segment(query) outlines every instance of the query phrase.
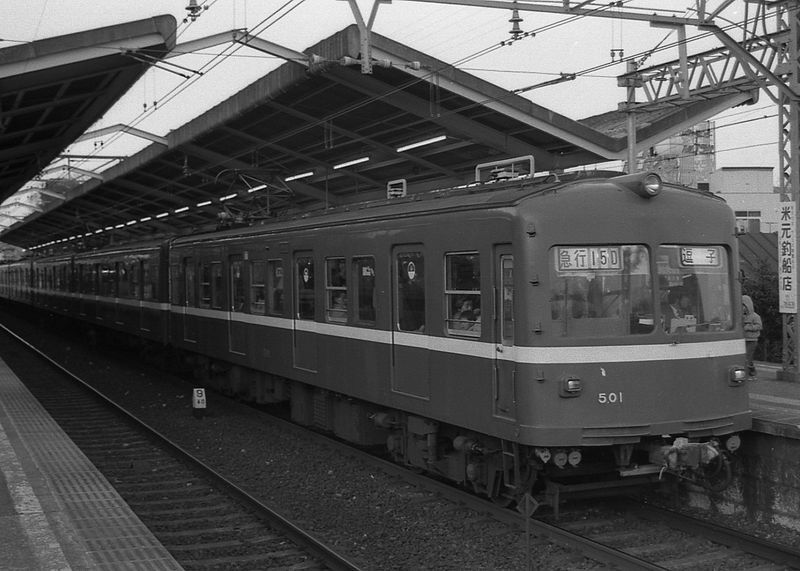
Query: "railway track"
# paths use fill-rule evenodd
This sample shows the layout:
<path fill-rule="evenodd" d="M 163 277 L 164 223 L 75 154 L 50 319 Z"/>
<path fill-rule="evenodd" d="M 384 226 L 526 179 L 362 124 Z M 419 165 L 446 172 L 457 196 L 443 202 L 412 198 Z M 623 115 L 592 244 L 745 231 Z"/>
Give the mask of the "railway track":
<path fill-rule="evenodd" d="M 163 435 L 145 425 L 59 366 L 25 344 L 9 350 L 8 331 L 4 330 L 2 343 L 4 358 L 13 362 L 17 375 L 68 435 L 112 484 L 137 515 L 186 570 L 226 569 L 285 569 L 358 571 L 358 567 L 292 522 L 249 495 L 211 468 L 189 455 Z M 25 356 L 13 354 L 25 350 Z"/>
<path fill-rule="evenodd" d="M 526 547 L 520 561 L 535 561 L 538 554 L 556 544 L 560 551 L 549 560 L 553 568 L 574 569 L 611 568 L 630 569 L 800 569 L 800 551 L 790 546 L 777 545 L 705 522 L 683 518 L 675 521 L 676 516 L 668 512 L 653 513 L 651 507 L 604 504 L 602 508 L 581 505 L 563 510 L 559 521 L 525 518 L 519 513 L 500 508 L 447 485 L 443 485 L 330 440 L 325 440 L 325 446 L 335 454 L 342 454 L 379 469 L 403 486 L 409 487 L 415 502 L 428 502 L 438 507 L 445 503 L 453 521 L 471 520 L 469 528 L 476 536 L 513 534 Z M 215 511 L 202 499 L 213 484 L 184 485 L 182 478 L 174 478 L 166 497 L 151 491 L 138 500 L 158 518 L 180 509 L 179 505 L 191 506 L 196 524 L 207 522 L 206 510 Z M 135 442 L 126 446 L 137 451 L 133 460 L 108 461 L 120 472 L 137 474 L 130 491 L 135 491 L 144 475 L 148 475 L 157 465 L 145 453 L 148 449 L 147 442 Z M 180 529 L 173 529 L 177 542 L 193 533 Z M 324 438 L 296 427 L 286 427 L 303 433 L 307 439 Z M 258 548 L 244 542 L 238 548 L 247 551 Z M 222 519 L 217 527 L 237 527 Z M 224 548 L 227 540 L 221 539 L 218 547 Z M 215 552 L 217 546 L 210 546 L 209 552 Z M 272 423 L 282 422 L 271 418 Z"/>

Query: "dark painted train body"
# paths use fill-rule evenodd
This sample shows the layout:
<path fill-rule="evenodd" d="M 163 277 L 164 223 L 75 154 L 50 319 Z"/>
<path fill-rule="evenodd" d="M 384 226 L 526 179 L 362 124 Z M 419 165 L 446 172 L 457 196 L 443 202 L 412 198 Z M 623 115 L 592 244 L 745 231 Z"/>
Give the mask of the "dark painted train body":
<path fill-rule="evenodd" d="M 658 189 L 654 177 L 628 175 L 539 182 L 524 178 L 359 205 L 256 226 L 9 264 L 2 270 L 2 296 L 98 325 L 118 329 L 180 351 L 206 383 L 261 403 L 290 400 L 293 418 L 363 444 L 386 443 L 395 460 L 446 476 L 499 500 L 588 481 L 613 481 L 673 473 L 703 483 L 728 470 L 726 456 L 738 447 L 737 433 L 750 428 L 733 213 L 723 201 L 708 193 L 677 187 Z M 679 309 L 678 294 L 687 298 Z"/>

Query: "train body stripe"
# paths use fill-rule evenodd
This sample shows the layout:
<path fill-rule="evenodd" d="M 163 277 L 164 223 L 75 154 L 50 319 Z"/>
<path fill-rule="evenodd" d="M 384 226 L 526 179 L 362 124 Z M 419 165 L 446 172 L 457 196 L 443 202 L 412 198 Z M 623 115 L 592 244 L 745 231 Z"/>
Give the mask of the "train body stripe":
<path fill-rule="evenodd" d="M 674 343 L 622 345 L 566 346 L 546 346 L 538 347 L 504 346 L 479 340 L 433 336 L 410 332 L 390 331 L 331 323 L 322 323 L 310 320 L 298 320 L 233 312 L 230 319 L 238 322 L 371 342 L 388 345 L 397 345 L 446 353 L 466 355 L 487 359 L 497 359 L 525 364 L 600 363 L 629 362 L 654 362 L 721 357 L 743 355 L 745 351 L 744 339 Z M 220 320 L 222 313 L 218 310 L 186 308 L 187 312 L 200 317 Z M 173 313 L 181 313 L 182 308 L 173 306 Z"/>

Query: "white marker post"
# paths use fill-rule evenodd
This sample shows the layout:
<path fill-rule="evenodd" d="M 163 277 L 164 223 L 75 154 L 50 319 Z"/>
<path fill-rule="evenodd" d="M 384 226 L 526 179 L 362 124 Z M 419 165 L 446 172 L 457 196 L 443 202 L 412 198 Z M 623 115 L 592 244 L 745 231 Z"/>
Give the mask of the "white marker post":
<path fill-rule="evenodd" d="M 194 388 L 193 391 L 192 404 L 192 408 L 193 414 L 196 418 L 200 418 L 204 416 L 206 412 L 206 397 L 204 388 Z"/>

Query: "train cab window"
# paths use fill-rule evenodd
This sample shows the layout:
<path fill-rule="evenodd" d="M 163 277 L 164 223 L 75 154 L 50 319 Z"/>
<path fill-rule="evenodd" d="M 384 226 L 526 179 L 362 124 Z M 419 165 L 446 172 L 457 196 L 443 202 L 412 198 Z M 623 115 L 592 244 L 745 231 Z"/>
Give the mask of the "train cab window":
<path fill-rule="evenodd" d="M 266 308 L 265 287 L 266 262 L 262 261 L 252 261 L 250 265 L 250 309 L 251 313 L 261 315 L 265 314 Z"/>
<path fill-rule="evenodd" d="M 156 300 L 158 296 L 159 268 L 157 259 L 150 258 L 142 261 L 141 263 L 142 275 L 142 298 L 145 300 Z M 138 269 L 139 264 L 137 264 Z"/>
<path fill-rule="evenodd" d="M 211 299 L 212 308 L 219 309 L 223 309 L 225 305 L 225 295 L 223 275 L 223 268 L 221 262 L 211 262 L 211 269 L 212 301 Z"/>
<path fill-rule="evenodd" d="M 348 302 L 346 272 L 346 262 L 345 258 L 328 258 L 325 260 L 326 272 L 326 321 L 342 323 L 347 322 L 348 308 Z"/>
<path fill-rule="evenodd" d="M 425 332 L 425 311 L 424 256 L 422 252 L 400 252 L 396 254 L 397 271 L 396 304 L 398 320 L 397 327 L 399 331 L 420 332 Z"/>
<path fill-rule="evenodd" d="M 284 311 L 284 278 L 283 261 L 280 259 L 272 259 L 267 261 L 267 294 L 268 310 L 270 314 L 277 315 L 283 315 Z"/>
<path fill-rule="evenodd" d="M 207 263 L 199 263 L 199 307 L 207 308 L 211 307 L 211 266 Z"/>
<path fill-rule="evenodd" d="M 658 274 L 660 309 L 660 325 L 667 334 L 696 333 L 714 331 L 726 331 L 732 329 L 733 324 L 731 300 L 732 294 L 727 250 L 721 245 L 662 245 L 658 250 L 656 261 Z"/>
<path fill-rule="evenodd" d="M 375 296 L 375 261 L 373 257 L 357 257 L 352 260 L 355 280 L 354 288 L 352 289 L 354 296 L 354 306 L 357 311 L 356 318 L 359 323 L 368 324 L 374 324 L 376 319 Z"/>
<path fill-rule="evenodd" d="M 314 280 L 314 271 L 313 260 L 311 257 L 301 256 L 296 259 L 297 281 L 297 316 L 301 319 L 313 319 L 315 315 Z"/>
<path fill-rule="evenodd" d="M 555 329 L 557 335 L 572 337 L 601 337 L 651 333 L 654 329 L 653 294 L 649 252 L 644 245 L 608 245 L 604 246 L 559 246 L 552 248 L 550 269 L 551 287 L 550 307 L 552 322 L 561 325 Z"/>
<path fill-rule="evenodd" d="M 244 262 L 241 256 L 231 256 L 229 268 L 230 270 L 230 286 L 232 302 L 231 305 L 231 311 L 236 312 L 245 312 L 245 292 L 244 269 Z"/>
<path fill-rule="evenodd" d="M 480 261 L 479 254 L 472 252 L 466 253 L 453 253 L 445 255 L 445 272 L 446 280 L 445 289 L 446 325 L 449 333 L 458 335 L 479 336 L 481 332 Z"/>

